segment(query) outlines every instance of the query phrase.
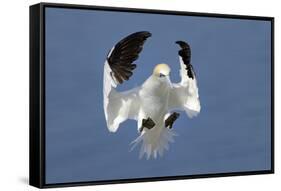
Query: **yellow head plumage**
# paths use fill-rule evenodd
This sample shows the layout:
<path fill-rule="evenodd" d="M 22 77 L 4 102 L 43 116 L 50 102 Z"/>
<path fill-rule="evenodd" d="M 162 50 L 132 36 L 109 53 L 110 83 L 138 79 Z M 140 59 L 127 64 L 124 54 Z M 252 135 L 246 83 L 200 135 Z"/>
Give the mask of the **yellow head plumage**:
<path fill-rule="evenodd" d="M 161 74 L 167 76 L 168 76 L 170 72 L 170 67 L 166 64 L 162 63 L 157 65 L 156 65 L 153 71 L 153 75 L 158 76 Z"/>

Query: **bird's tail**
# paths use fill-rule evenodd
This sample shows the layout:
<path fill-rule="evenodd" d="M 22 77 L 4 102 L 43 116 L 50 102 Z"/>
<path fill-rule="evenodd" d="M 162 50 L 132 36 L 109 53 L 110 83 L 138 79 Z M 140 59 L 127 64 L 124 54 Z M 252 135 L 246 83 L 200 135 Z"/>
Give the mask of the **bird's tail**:
<path fill-rule="evenodd" d="M 156 160 L 157 156 L 162 156 L 164 151 L 169 149 L 169 143 L 175 142 L 174 141 L 174 136 L 176 136 L 176 134 L 170 129 L 163 127 L 159 127 L 155 126 L 154 128 L 150 129 L 144 129 L 140 136 L 135 139 L 132 143 L 133 145 L 131 150 L 133 150 L 137 145 L 141 144 L 140 155 L 139 153 L 139 158 L 142 158 L 145 154 L 147 159 L 150 159 L 150 157 L 154 157 Z"/>

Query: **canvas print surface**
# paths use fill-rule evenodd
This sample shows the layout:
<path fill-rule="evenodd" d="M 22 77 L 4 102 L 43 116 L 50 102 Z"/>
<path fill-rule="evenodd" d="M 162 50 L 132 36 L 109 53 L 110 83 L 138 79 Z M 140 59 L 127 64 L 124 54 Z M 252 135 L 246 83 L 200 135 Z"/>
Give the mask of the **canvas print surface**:
<path fill-rule="evenodd" d="M 159 177 L 269 170 L 271 169 L 271 21 L 191 16 L 136 13 L 109 11 L 46 7 L 45 14 L 45 86 L 46 95 L 45 112 L 46 184 Z"/>

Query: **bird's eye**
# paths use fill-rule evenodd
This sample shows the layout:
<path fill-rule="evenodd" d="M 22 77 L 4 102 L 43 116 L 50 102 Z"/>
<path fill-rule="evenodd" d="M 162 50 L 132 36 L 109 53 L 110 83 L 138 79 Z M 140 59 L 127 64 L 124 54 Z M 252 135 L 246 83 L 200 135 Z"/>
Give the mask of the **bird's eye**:
<path fill-rule="evenodd" d="M 165 75 L 161 73 L 160 73 L 159 77 L 165 77 Z"/>

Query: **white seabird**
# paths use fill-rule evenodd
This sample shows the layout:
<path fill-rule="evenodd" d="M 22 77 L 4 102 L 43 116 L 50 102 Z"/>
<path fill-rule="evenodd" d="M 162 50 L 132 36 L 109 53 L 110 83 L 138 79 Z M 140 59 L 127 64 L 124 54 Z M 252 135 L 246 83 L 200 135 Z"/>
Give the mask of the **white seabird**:
<path fill-rule="evenodd" d="M 162 156 L 165 149 L 169 150 L 169 142 L 173 142 L 175 134 L 172 128 L 175 121 L 179 116 L 179 113 L 172 111 L 177 110 L 184 110 L 190 119 L 199 113 L 201 108 L 199 98 L 197 83 L 195 73 L 190 62 L 191 56 L 190 46 L 185 41 L 179 41 L 175 42 L 182 48 L 178 52 L 179 56 L 181 81 L 178 83 L 172 83 L 169 78 L 170 68 L 167 64 L 160 64 L 156 65 L 150 77 L 140 86 L 124 92 L 118 92 L 116 89 L 117 85 L 121 84 L 132 76 L 132 71 L 137 67 L 133 63 L 138 57 L 147 38 L 152 34 L 146 31 L 142 31 L 131 34 L 120 41 L 113 47 L 107 56 L 104 66 L 104 83 L 103 87 L 104 105 L 104 111 L 108 129 L 111 132 L 116 132 L 120 124 L 128 119 L 132 119 L 137 121 L 137 126 L 140 136 L 133 141 L 134 147 L 138 144 L 141 143 L 140 159 L 146 154 L 147 160 L 152 156 L 156 159 L 158 155 Z"/>

